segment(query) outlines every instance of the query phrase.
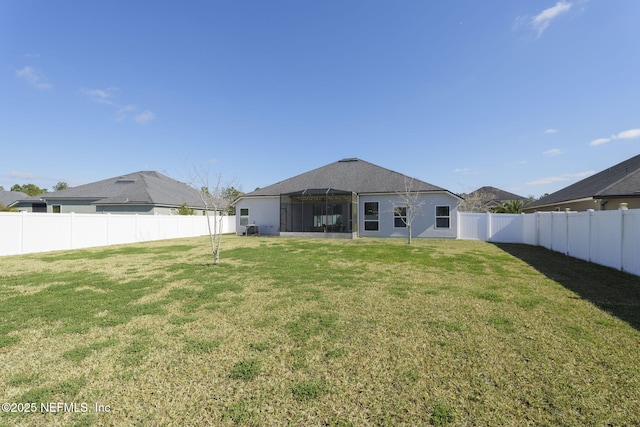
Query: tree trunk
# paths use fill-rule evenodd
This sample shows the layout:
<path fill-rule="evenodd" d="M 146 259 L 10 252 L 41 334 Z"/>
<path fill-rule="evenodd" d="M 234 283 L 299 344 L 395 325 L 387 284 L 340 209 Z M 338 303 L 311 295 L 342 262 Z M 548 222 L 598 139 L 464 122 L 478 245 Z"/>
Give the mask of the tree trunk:
<path fill-rule="evenodd" d="M 412 239 L 411 224 L 407 224 L 408 240 L 408 244 L 411 245 L 412 243 Z"/>

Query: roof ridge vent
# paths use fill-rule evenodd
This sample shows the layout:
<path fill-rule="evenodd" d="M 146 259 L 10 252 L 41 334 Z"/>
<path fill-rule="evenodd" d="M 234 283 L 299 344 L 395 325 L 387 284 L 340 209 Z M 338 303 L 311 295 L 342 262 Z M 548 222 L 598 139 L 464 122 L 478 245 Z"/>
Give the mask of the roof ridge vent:
<path fill-rule="evenodd" d="M 341 160 L 338 161 L 341 162 L 356 162 L 360 160 L 357 158 L 345 158 Z"/>

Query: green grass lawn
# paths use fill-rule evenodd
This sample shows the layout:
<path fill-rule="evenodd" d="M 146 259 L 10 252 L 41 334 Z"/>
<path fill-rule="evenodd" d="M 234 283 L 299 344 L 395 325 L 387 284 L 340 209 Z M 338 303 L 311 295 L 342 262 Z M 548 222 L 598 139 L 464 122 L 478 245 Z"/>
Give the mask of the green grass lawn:
<path fill-rule="evenodd" d="M 225 236 L 220 266 L 212 267 L 207 238 L 183 239 L 133 245 L 0 258 L 0 386 L 3 402 L 35 405 L 36 413 L 0 412 L 0 425 L 203 425 L 321 425 L 325 426 L 398 425 L 518 425 L 617 426 L 640 425 L 640 278 L 533 247 L 467 241 L 417 240 L 410 246 L 400 239 L 314 240 Z M 53 402 L 76 403 L 72 406 L 47 414 L 41 408 Z"/>

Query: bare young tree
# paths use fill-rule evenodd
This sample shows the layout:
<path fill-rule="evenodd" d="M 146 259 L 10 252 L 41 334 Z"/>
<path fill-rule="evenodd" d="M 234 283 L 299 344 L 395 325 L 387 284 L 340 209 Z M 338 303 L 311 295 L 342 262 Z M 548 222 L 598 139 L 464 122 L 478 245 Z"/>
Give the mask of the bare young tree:
<path fill-rule="evenodd" d="M 498 203 L 491 203 L 496 200 L 496 196 L 493 192 L 475 191 L 468 194 L 462 194 L 463 202 L 459 203 L 458 208 L 459 212 L 491 212 Z"/>
<path fill-rule="evenodd" d="M 414 179 L 409 177 L 405 177 L 405 183 L 404 190 L 397 192 L 398 198 L 392 201 L 394 217 L 394 221 L 404 225 L 407 229 L 407 243 L 412 244 L 412 224 L 415 219 L 422 214 L 422 208 L 425 204 L 425 200 L 420 194 L 418 186 L 414 184 Z"/>
<path fill-rule="evenodd" d="M 221 244 L 222 240 L 223 221 L 226 214 L 232 201 L 226 195 L 226 189 L 230 186 L 223 182 L 222 174 L 217 173 L 212 180 L 209 173 L 199 170 L 194 167 L 189 175 L 189 185 L 196 189 L 204 208 L 204 212 L 206 216 L 214 267 L 219 265 Z"/>

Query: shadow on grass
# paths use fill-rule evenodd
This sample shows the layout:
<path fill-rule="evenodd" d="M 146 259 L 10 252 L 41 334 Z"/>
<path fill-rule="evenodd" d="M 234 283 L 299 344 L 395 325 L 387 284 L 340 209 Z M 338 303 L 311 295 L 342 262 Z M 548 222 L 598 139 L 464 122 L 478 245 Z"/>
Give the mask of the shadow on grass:
<path fill-rule="evenodd" d="M 498 248 L 522 260 L 546 276 L 602 309 L 628 323 L 636 329 L 640 331 L 640 277 L 626 273 L 607 267 L 574 258 L 540 247 L 518 244 L 494 243 Z"/>

